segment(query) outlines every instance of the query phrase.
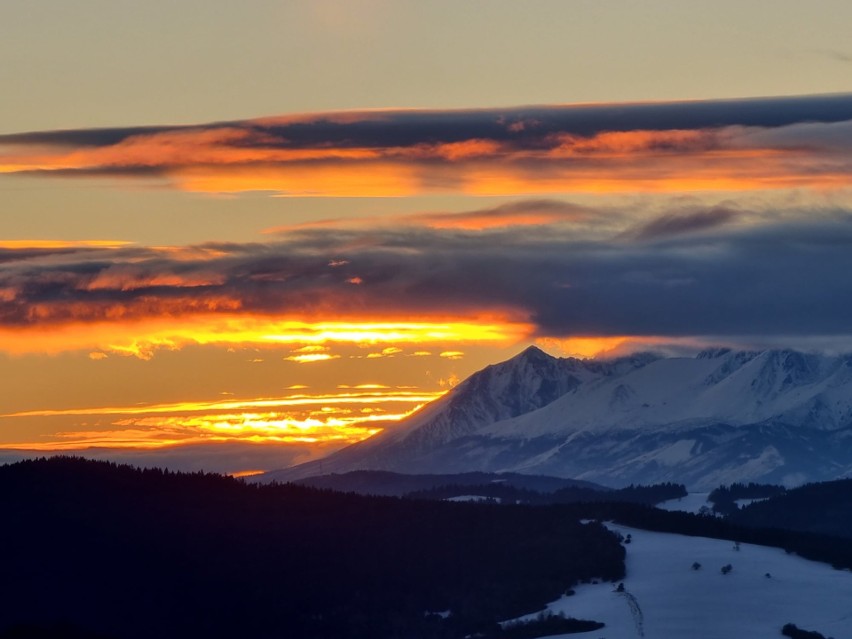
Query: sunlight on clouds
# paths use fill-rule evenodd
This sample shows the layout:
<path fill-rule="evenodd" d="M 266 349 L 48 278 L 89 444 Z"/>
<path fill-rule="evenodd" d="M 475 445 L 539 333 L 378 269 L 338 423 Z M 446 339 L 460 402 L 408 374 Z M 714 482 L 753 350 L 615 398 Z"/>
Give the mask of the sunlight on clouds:
<path fill-rule="evenodd" d="M 132 245 L 134 242 L 124 241 L 100 240 L 0 240 L 0 249 L 18 250 L 33 249 L 62 249 L 85 248 L 95 248 L 114 249 Z"/>
<path fill-rule="evenodd" d="M 283 358 L 289 361 L 294 361 L 301 364 L 332 360 L 333 359 L 339 359 L 341 355 L 335 355 L 328 353 L 306 353 L 302 354 L 293 355 Z"/>
<path fill-rule="evenodd" d="M 614 351 L 627 342 L 635 339 L 629 336 L 602 336 L 600 337 L 571 337 L 563 339 L 551 338 L 542 338 L 537 340 L 537 344 L 546 349 L 553 349 L 569 357 L 584 358 L 592 358 L 604 355 Z M 652 344 L 652 339 L 647 341 Z"/>
<path fill-rule="evenodd" d="M 584 359 L 616 357 L 640 351 L 667 350 L 673 348 L 697 349 L 705 346 L 700 339 L 691 337 L 651 336 L 634 336 L 579 336 L 564 338 L 538 338 L 535 343 L 543 348 L 565 356 Z"/>
<path fill-rule="evenodd" d="M 624 105 L 623 130 L 607 130 L 606 105 L 601 105 L 595 130 L 590 132 L 571 118 L 577 107 L 555 106 L 548 111 L 557 118 L 543 129 L 533 126 L 522 136 L 516 124 L 490 129 L 491 139 L 474 136 L 460 141 L 452 118 L 476 117 L 488 129 L 499 112 L 423 112 L 418 123 L 403 111 L 385 113 L 317 114 L 303 118 L 264 119 L 119 135 L 119 141 L 96 144 L 37 144 L 24 134 L 13 149 L 1 154 L 0 173 L 24 173 L 32 175 L 117 175 L 140 179 L 157 175 L 184 191 L 217 194 L 267 192 L 286 197 L 393 197 L 446 193 L 477 195 L 524 195 L 556 193 L 735 191 L 786 188 L 845 188 L 850 172 L 843 151 L 848 151 L 848 106 L 840 96 L 834 121 L 818 123 L 788 115 L 788 126 L 777 126 L 768 115 L 764 125 L 744 125 L 742 118 L 698 116 L 695 111 L 713 104 L 669 103 L 695 121 L 694 128 L 648 129 L 631 122 L 630 113 L 638 114 L 643 105 Z M 287 140 L 287 126 L 313 128 L 320 142 Z M 374 139 L 358 131 L 357 122 L 369 122 L 377 129 Z M 335 117 L 343 118 L 338 126 L 326 128 Z M 490 220 L 468 221 L 482 228 Z M 93 132 L 80 130 L 81 137 Z"/>
<path fill-rule="evenodd" d="M 382 345 L 397 349 L 401 344 L 512 343 L 531 333 L 531 326 L 521 323 L 494 319 L 478 321 L 385 321 L 381 322 L 361 321 L 309 322 L 257 317 L 210 315 L 190 317 L 141 321 L 73 323 L 55 325 L 48 331 L 40 327 L 30 328 L 0 327 L 0 350 L 11 354 L 52 353 L 85 350 L 151 359 L 158 350 L 178 350 L 187 345 L 255 345 L 327 346 L 331 344 Z M 306 357 L 325 353 L 303 351 L 295 354 L 304 357 L 293 361 L 317 361 L 331 357 Z"/>
<path fill-rule="evenodd" d="M 375 405 L 385 403 L 414 403 L 419 404 L 431 401 L 441 396 L 441 392 L 412 391 L 394 390 L 384 393 L 385 388 L 374 385 L 367 385 L 363 387 L 359 385 L 355 390 L 372 391 L 367 392 L 324 394 L 296 394 L 278 398 L 268 398 L 241 400 L 221 400 L 210 402 L 188 402 L 135 406 L 124 406 L 57 409 L 23 411 L 1 415 L 0 417 L 39 417 L 65 415 L 143 415 L 155 413 L 179 413 L 224 410 L 230 411 L 254 408 L 271 408 L 309 406 L 321 406 L 359 404 Z"/>
<path fill-rule="evenodd" d="M 1 416 L 18 419 L 54 417 L 71 415 L 90 419 L 99 416 L 114 417 L 103 429 L 71 430 L 57 433 L 47 441 L 21 443 L 6 447 L 20 449 L 43 450 L 70 450 L 94 446 L 117 448 L 158 448 L 184 444 L 237 441 L 257 443 L 330 443 L 346 445 L 360 441 L 379 432 L 387 425 L 405 418 L 428 402 L 440 397 L 444 392 L 426 392 L 391 389 L 380 385 L 366 384 L 340 393 L 311 395 L 296 394 L 280 398 L 177 403 L 145 406 L 100 407 L 26 411 Z"/>

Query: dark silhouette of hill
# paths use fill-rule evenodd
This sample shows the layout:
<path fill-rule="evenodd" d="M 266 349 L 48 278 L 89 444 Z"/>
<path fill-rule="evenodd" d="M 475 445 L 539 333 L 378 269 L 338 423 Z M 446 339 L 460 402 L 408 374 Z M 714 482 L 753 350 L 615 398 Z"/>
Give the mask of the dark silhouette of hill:
<path fill-rule="evenodd" d="M 713 512 L 724 515 L 729 515 L 741 509 L 736 500 L 746 499 L 750 500 L 767 499 L 784 493 L 787 489 L 781 485 L 763 484 L 752 482 L 747 484 L 736 482 L 732 484 L 720 486 L 709 493 L 707 500 L 713 504 Z"/>
<path fill-rule="evenodd" d="M 809 484 L 785 492 L 764 501 L 757 502 L 731 513 L 729 517 L 731 521 L 742 525 L 779 528 L 845 537 L 852 537 L 852 478 L 834 481 Z"/>
<path fill-rule="evenodd" d="M 619 489 L 602 490 L 579 485 L 567 486 L 551 492 L 541 492 L 501 483 L 492 483 L 480 485 L 453 484 L 407 493 L 406 497 L 418 499 L 450 499 L 461 496 L 473 496 L 496 500 L 502 503 L 538 505 L 567 504 L 579 502 L 617 502 L 653 505 L 669 500 L 687 496 L 686 488 L 682 484 L 666 483 L 647 486 L 630 486 Z"/>
<path fill-rule="evenodd" d="M 387 471 L 365 470 L 319 475 L 292 481 L 297 484 L 319 488 L 370 495 L 401 496 L 418 491 L 427 491 L 444 485 L 475 486 L 490 485 L 503 486 L 542 493 L 552 493 L 563 488 L 580 488 L 590 491 L 599 491 L 604 492 L 610 489 L 600 485 L 585 481 L 538 475 L 528 475 L 516 473 L 496 473 L 474 472 L 450 474 L 406 474 Z M 264 482 L 264 475 L 251 478 L 251 482 Z"/>
<path fill-rule="evenodd" d="M 608 580 L 622 578 L 624 550 L 614 535 L 598 524 L 583 525 L 568 507 L 499 506 L 358 496 L 291 485 L 252 485 L 219 475 L 177 473 L 68 458 L 52 458 L 0 466 L 0 501 L 5 515 L 0 537 L 4 594 L 0 600 L 0 637 L 225 638 L 304 637 L 308 638 L 459 637 L 478 632 L 499 636 L 494 621 L 537 610 L 579 581 L 597 578 Z M 449 616 L 425 613 L 451 611 Z"/>

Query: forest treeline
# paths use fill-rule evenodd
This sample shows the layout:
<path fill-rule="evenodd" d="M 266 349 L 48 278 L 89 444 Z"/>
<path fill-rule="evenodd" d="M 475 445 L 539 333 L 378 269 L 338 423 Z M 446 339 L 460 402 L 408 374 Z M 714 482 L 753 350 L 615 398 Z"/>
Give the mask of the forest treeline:
<path fill-rule="evenodd" d="M 730 521 L 742 525 L 757 527 L 773 527 L 805 532 L 838 536 L 848 538 L 852 537 L 852 478 L 825 482 L 807 484 L 797 488 L 787 490 L 769 499 L 753 503 L 746 507 L 732 511 L 729 517 Z"/>
<path fill-rule="evenodd" d="M 729 515 L 739 510 L 738 500 L 751 500 L 766 499 L 783 494 L 787 490 L 784 486 L 751 482 L 747 483 L 736 482 L 729 485 L 722 485 L 709 493 L 707 500 L 713 504 L 713 512 L 724 515 Z"/>
<path fill-rule="evenodd" d="M 4 507 L 4 525 L 0 528 L 5 596 L 0 601 L 0 637 L 35 637 L 42 628 L 67 628 L 70 636 L 126 639 L 157 637 L 308 637 L 325 638 L 460 637 L 475 633 L 493 634 L 497 621 L 536 611 L 578 582 L 594 579 L 615 580 L 624 575 L 624 550 L 615 535 L 599 524 L 580 524 L 578 514 L 563 506 L 503 506 L 360 496 L 289 485 L 250 485 L 236 479 L 203 473 L 184 474 L 69 458 L 51 458 L 0 466 L 0 502 Z"/>
<path fill-rule="evenodd" d="M 613 522 L 650 531 L 665 532 L 689 536 L 701 536 L 780 548 L 805 558 L 830 564 L 836 568 L 852 570 L 852 547 L 848 537 L 803 531 L 774 525 L 765 527 L 746 524 L 727 518 L 658 509 L 647 505 L 613 502 L 609 503 L 580 503 L 565 505 L 564 508 L 571 510 L 579 517 Z"/>
<path fill-rule="evenodd" d="M 684 485 L 669 482 L 647 486 L 633 485 L 619 489 L 601 490 L 580 486 L 569 486 L 550 492 L 545 492 L 521 488 L 501 483 L 494 482 L 480 485 L 450 484 L 408 493 L 406 497 L 416 499 L 449 499 L 460 496 L 473 496 L 496 500 L 502 503 L 538 505 L 565 504 L 580 502 L 622 502 L 652 505 L 686 496 L 687 491 Z"/>

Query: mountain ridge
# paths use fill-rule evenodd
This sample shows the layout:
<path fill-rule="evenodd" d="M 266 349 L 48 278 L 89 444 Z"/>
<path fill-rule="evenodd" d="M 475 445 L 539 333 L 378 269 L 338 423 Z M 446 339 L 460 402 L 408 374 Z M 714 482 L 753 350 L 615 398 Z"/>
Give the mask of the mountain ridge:
<path fill-rule="evenodd" d="M 827 356 L 790 350 L 738 351 L 722 348 L 704 350 L 693 357 L 665 357 L 647 352 L 609 360 L 585 360 L 553 357 L 533 346 L 508 360 L 474 373 L 443 397 L 402 422 L 398 428 L 349 447 L 320 461 L 266 474 L 263 480 L 290 480 L 317 474 L 369 469 L 409 473 L 512 472 L 542 474 L 586 480 L 608 485 L 676 481 L 701 489 L 735 481 L 768 481 L 791 484 L 842 477 L 852 471 L 852 452 L 847 445 L 852 434 L 852 355 Z"/>

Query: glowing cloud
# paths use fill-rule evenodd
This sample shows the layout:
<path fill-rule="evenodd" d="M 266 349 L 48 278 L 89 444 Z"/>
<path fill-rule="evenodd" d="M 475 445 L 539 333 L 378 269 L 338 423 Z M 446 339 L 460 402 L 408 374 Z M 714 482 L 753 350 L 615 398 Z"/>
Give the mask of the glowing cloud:
<path fill-rule="evenodd" d="M 0 136 L 0 172 L 34 175 L 156 177 L 187 191 L 217 193 L 269 191 L 282 195 L 313 196 L 402 196 L 426 193 L 452 193 L 500 195 L 591 192 L 667 192 L 794 188 L 846 188 L 852 168 L 847 160 L 852 144 L 852 96 L 836 96 L 629 104 L 565 105 L 521 108 L 441 111 L 389 110 L 288 116 L 190 126 L 37 132 Z"/>
<path fill-rule="evenodd" d="M 348 228 L 304 227 L 268 244 L 228 244 L 164 248 L 139 247 L 52 249 L 7 249 L 0 264 L 0 351 L 11 353 L 55 353 L 70 350 L 151 358 L 158 349 L 179 349 L 189 345 L 281 347 L 298 361 L 322 361 L 341 353 L 333 345 L 367 345 L 362 357 L 390 357 L 419 352 L 442 353 L 464 352 L 468 344 L 510 344 L 534 337 L 692 336 L 701 335 L 843 335 L 848 331 L 848 281 L 836 275 L 852 269 L 852 211 L 839 207 L 749 209 L 727 205 L 700 206 L 694 203 L 678 208 L 628 214 L 587 208 L 580 219 L 542 224 L 483 229 L 436 228 L 426 223 L 354 225 Z M 568 212 L 571 206 L 542 205 L 539 200 L 529 206 Z M 355 287 L 347 281 L 357 273 L 364 281 Z"/>
<path fill-rule="evenodd" d="M 406 417 L 426 403 L 439 397 L 444 393 L 392 389 L 372 385 L 332 394 L 296 394 L 278 398 L 192 402 L 139 406 L 123 406 L 24 411 L 1 416 L 13 420 L 75 416 L 86 418 L 108 416 L 114 419 L 99 429 L 62 431 L 44 441 L 10 445 L 5 448 L 37 450 L 73 450 L 94 446 L 104 446 L 112 448 L 159 448 L 197 443 L 222 442 L 324 443 L 349 444 L 372 436 L 387 426 Z"/>
<path fill-rule="evenodd" d="M 158 349 L 175 350 L 188 345 L 222 345 L 261 346 L 315 344 L 396 344 L 443 343 L 507 343 L 516 341 L 531 331 L 527 324 L 507 322 L 399 322 L 311 322 L 247 317 L 215 316 L 186 316 L 178 320 L 160 319 L 146 322 L 78 323 L 57 326 L 49 331 L 0 328 L 0 350 L 16 354 L 98 349 L 89 357 L 100 360 L 108 353 L 150 359 Z M 332 353 L 294 353 L 285 359 L 301 363 L 325 361 L 341 357 Z"/>

